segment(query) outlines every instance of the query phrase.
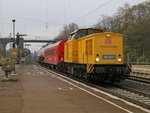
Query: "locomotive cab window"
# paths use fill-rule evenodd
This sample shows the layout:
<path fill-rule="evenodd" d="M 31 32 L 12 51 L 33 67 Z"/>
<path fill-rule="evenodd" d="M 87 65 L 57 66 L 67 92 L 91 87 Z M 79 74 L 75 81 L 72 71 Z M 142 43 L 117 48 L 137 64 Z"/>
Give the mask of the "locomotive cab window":
<path fill-rule="evenodd" d="M 87 29 L 81 29 L 76 32 L 76 34 L 75 39 L 79 39 L 88 35 L 96 33 L 101 33 L 102 31 L 103 30 L 89 28 Z"/>
<path fill-rule="evenodd" d="M 87 30 L 79 30 L 76 35 L 75 39 L 78 39 L 83 37 L 87 35 Z"/>

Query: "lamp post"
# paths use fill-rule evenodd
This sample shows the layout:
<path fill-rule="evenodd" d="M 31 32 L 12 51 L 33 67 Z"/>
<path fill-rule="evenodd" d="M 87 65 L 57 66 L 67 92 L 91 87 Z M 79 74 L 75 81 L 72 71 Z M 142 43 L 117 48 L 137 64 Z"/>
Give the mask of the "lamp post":
<path fill-rule="evenodd" d="M 14 48 L 15 46 L 15 24 L 16 20 L 14 19 L 12 20 L 13 24 L 13 32 L 14 44 Z"/>
<path fill-rule="evenodd" d="M 12 20 L 13 24 L 13 36 L 14 42 L 13 40 L 13 45 L 12 45 L 14 49 L 14 59 L 16 55 L 15 44 L 15 24 L 16 20 L 14 19 Z M 14 75 L 15 73 L 15 68 L 14 70 Z"/>

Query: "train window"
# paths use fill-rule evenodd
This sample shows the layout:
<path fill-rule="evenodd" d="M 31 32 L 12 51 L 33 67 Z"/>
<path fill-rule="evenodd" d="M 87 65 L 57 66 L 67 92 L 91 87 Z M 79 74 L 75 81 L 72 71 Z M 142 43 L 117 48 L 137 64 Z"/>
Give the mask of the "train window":
<path fill-rule="evenodd" d="M 87 35 L 87 31 L 85 30 L 81 30 L 83 31 L 78 31 L 76 35 L 76 39 L 78 39 Z"/>
<path fill-rule="evenodd" d="M 69 40 L 70 40 L 74 37 L 75 33 L 71 34 L 70 33 Z"/>
<path fill-rule="evenodd" d="M 89 28 L 88 31 L 88 35 L 91 34 L 97 33 L 101 33 L 103 31 L 99 29 L 97 29 Z"/>
<path fill-rule="evenodd" d="M 54 55 L 54 49 L 50 49 L 52 50 L 48 50 L 46 53 L 46 56 L 49 56 Z"/>
<path fill-rule="evenodd" d="M 89 28 L 88 31 L 88 35 L 91 34 L 93 34 L 94 33 L 92 28 Z"/>

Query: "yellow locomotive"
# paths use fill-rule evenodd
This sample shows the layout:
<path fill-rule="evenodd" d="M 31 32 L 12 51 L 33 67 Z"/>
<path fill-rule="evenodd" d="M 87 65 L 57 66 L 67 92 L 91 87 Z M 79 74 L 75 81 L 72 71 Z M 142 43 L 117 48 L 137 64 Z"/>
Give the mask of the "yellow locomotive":
<path fill-rule="evenodd" d="M 80 29 L 70 34 L 70 36 L 65 44 L 64 57 L 64 63 L 62 66 L 62 70 L 75 76 L 77 76 L 87 78 L 94 80 L 106 81 L 113 82 L 119 82 L 123 80 L 129 76 L 131 71 L 131 66 L 129 65 L 124 63 L 123 55 L 123 38 L 122 34 L 119 34 L 111 32 L 104 32 L 99 29 L 87 28 L 85 29 Z"/>

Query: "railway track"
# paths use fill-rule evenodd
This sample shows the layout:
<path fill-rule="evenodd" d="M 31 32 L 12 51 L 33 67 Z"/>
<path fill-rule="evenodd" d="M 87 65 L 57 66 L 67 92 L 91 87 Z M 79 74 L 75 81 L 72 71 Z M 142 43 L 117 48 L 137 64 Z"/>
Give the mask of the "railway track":
<path fill-rule="evenodd" d="M 131 80 L 143 83 L 148 84 L 150 84 L 150 79 L 148 78 L 147 78 L 136 76 L 131 75 L 129 78 L 126 79 Z"/>
<path fill-rule="evenodd" d="M 58 72 L 60 73 L 59 74 L 66 76 L 77 81 L 85 84 L 92 87 L 96 88 L 100 90 L 116 96 L 123 99 L 135 104 L 141 106 L 150 110 L 150 94 L 148 93 L 142 92 L 138 90 L 132 89 L 128 87 L 122 87 L 122 86 L 120 87 L 119 85 L 105 84 L 107 83 L 101 84 L 96 84 L 90 83 L 82 79 L 74 78 L 76 77 L 69 76 L 63 73 Z M 48 70 L 52 73 L 54 74 L 59 73 L 53 70 L 45 69 Z"/>
<path fill-rule="evenodd" d="M 138 90 L 133 89 L 126 87 L 121 87 L 117 85 L 112 86 L 114 87 L 107 87 L 107 88 L 111 94 L 116 95 L 116 96 L 124 99 L 129 101 L 133 103 L 141 106 L 145 108 L 150 109 L 150 94 L 145 92 L 142 92 Z"/>
<path fill-rule="evenodd" d="M 144 107 L 145 108 L 150 109 L 150 93 L 143 92 L 139 90 L 128 87 L 118 86 L 120 85 L 105 84 L 96 84 L 92 85 L 92 86 L 98 89 L 106 92 L 121 98 L 128 101 L 140 106 Z"/>

